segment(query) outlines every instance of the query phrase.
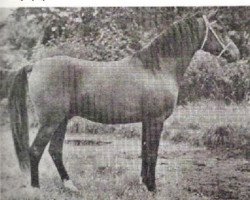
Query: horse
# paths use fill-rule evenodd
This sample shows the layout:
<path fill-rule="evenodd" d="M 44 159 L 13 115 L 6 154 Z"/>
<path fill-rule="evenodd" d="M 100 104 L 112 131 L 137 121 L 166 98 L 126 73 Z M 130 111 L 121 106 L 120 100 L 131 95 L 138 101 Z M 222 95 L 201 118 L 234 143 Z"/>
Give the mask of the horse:
<path fill-rule="evenodd" d="M 159 144 L 164 121 L 172 114 L 177 102 L 180 83 L 194 53 L 202 47 L 207 52 L 227 52 L 233 60 L 239 59 L 239 52 L 234 44 L 223 45 L 222 39 L 226 34 L 221 32 L 216 33 L 213 27 L 214 23 L 209 23 L 210 16 L 191 16 L 174 23 L 161 33 L 142 49 L 129 56 L 117 61 L 99 62 L 84 60 L 66 56 L 58 56 L 45 58 L 34 63 L 29 68 L 31 72 L 27 80 L 27 67 L 21 68 L 17 73 L 12 84 L 9 97 L 11 124 L 17 155 L 21 169 L 30 171 L 31 177 L 31 186 L 39 188 L 39 172 L 38 168 L 40 160 L 46 146 L 50 141 L 49 153 L 66 188 L 77 190 L 70 178 L 64 166 L 62 157 L 63 151 L 63 144 L 68 120 L 74 116 L 80 116 L 99 123 L 109 124 L 142 123 L 142 131 L 141 154 L 142 161 L 141 170 L 141 179 L 149 191 L 156 191 L 155 174 Z M 32 144 L 29 148 L 28 121 L 26 100 L 27 86 L 29 86 L 29 94 L 39 121 L 40 127 Z"/>

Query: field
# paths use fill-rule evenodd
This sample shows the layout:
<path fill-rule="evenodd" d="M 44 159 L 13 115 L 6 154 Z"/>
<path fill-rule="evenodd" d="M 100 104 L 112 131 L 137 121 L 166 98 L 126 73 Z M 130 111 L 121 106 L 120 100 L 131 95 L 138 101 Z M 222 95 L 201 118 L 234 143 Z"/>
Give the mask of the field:
<path fill-rule="evenodd" d="M 130 199 L 190 199 L 194 200 L 221 199 L 238 199 L 245 200 L 250 199 L 250 167 L 249 162 L 250 114 L 250 107 L 247 103 L 239 105 L 226 105 L 221 102 L 204 101 L 177 107 L 172 117 L 165 123 L 161 141 L 156 172 L 157 176 L 156 182 L 158 190 L 156 194 L 149 193 L 139 181 L 141 164 L 140 153 L 140 124 L 112 126 L 105 126 L 88 122 L 80 128 L 81 134 L 71 133 L 74 125 L 70 124 L 68 128 L 67 139 L 64 146 L 64 162 L 71 178 L 80 192 L 72 192 L 64 189 L 52 160 L 46 149 L 40 164 L 40 189 L 29 188 L 29 175 L 20 173 L 15 155 L 11 133 L 8 123 L 2 124 L 1 129 L 0 147 L 1 155 L 1 199 Z M 223 130 L 226 134 L 216 135 L 218 141 L 209 140 L 209 136 L 217 130 Z M 35 136 L 37 128 L 33 127 L 30 131 L 31 140 Z M 76 144 L 72 139 L 81 139 L 80 143 Z"/>

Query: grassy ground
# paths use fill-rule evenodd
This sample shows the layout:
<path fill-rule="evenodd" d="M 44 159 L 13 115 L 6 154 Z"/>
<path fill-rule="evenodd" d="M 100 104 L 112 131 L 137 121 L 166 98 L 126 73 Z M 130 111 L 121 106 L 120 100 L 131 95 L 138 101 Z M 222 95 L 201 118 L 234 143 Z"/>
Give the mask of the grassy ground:
<path fill-rule="evenodd" d="M 80 146 L 70 142 L 65 143 L 64 150 L 64 161 L 71 178 L 81 192 L 75 193 L 64 189 L 51 159 L 46 150 L 40 164 L 40 180 L 41 188 L 36 190 L 29 187 L 29 175 L 20 173 L 14 151 L 10 129 L 6 124 L 1 127 L 0 149 L 1 155 L 1 199 L 172 199 L 240 199 L 250 199 L 249 189 L 250 175 L 250 167 L 246 152 L 232 156 L 225 156 L 225 151 L 208 150 L 203 144 L 203 135 L 212 127 L 230 125 L 236 130 L 243 128 L 248 136 L 250 135 L 250 110 L 249 105 L 233 105 L 227 106 L 219 102 L 208 102 L 205 101 L 177 108 L 174 114 L 165 124 L 159 151 L 156 182 L 158 187 L 158 192 L 154 195 L 147 191 L 144 186 L 140 184 L 139 179 L 141 165 L 140 152 L 140 123 L 126 126 L 104 126 L 98 125 L 93 134 L 93 125 L 85 125 L 83 129 L 88 131 L 79 135 L 67 133 L 67 138 L 80 138 L 85 141 Z M 30 135 L 32 139 L 35 135 L 36 128 L 32 128 Z"/>

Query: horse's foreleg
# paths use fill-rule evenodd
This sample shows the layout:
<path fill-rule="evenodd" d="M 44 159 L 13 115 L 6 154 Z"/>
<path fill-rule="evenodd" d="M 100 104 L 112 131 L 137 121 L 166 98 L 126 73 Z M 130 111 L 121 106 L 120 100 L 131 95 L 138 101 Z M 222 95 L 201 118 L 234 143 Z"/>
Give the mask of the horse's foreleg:
<path fill-rule="evenodd" d="M 146 185 L 149 191 L 153 191 L 156 189 L 155 178 L 155 170 L 157 159 L 159 143 L 161 134 L 163 127 L 163 120 L 151 119 L 150 120 L 146 120 L 143 122 L 143 126 L 142 155 L 142 177 L 143 181 Z"/>
<path fill-rule="evenodd" d="M 146 129 L 147 125 L 148 124 L 143 124 L 142 127 L 142 149 L 141 153 L 142 163 L 141 173 L 142 181 L 143 183 L 147 184 L 147 176 L 148 170 L 147 153 L 147 145 L 146 141 L 147 127 Z"/>
<path fill-rule="evenodd" d="M 51 139 L 50 145 L 49 148 L 49 153 L 57 169 L 62 180 L 62 181 L 69 180 L 69 177 L 67 172 L 64 166 L 62 156 L 63 148 L 63 144 L 65 136 L 67 124 L 67 117 L 66 119 L 62 121 L 53 135 Z"/>
<path fill-rule="evenodd" d="M 50 139 L 52 135 L 56 129 L 58 124 L 57 125 L 53 124 L 54 125 L 42 124 L 40 128 L 36 137 L 31 147 L 30 148 L 30 157 L 31 175 L 31 185 L 34 187 L 39 187 L 39 175 L 38 166 L 42 155 L 46 146 L 50 140 Z"/>

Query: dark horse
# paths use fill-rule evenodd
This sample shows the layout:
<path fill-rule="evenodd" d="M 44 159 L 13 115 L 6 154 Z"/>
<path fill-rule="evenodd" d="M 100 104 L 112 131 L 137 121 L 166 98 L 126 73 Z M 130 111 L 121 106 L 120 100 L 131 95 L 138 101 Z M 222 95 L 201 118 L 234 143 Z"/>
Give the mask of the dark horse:
<path fill-rule="evenodd" d="M 97 62 L 78 59 L 66 56 L 60 56 L 45 58 L 33 64 L 29 79 L 27 79 L 27 67 L 21 68 L 18 72 L 13 82 L 9 97 L 13 136 L 14 136 L 15 146 L 21 169 L 31 169 L 31 185 L 39 188 L 39 177 L 38 166 L 45 147 L 50 142 L 49 152 L 65 186 L 70 188 L 75 189 L 64 166 L 62 158 L 63 143 L 68 120 L 74 116 L 80 116 L 96 122 L 108 124 L 129 123 L 142 122 L 142 165 L 141 172 L 142 180 L 150 191 L 154 191 L 156 187 L 155 180 L 155 170 L 159 143 L 164 121 L 172 114 L 178 97 L 179 84 L 188 65 L 195 52 L 204 45 L 204 50 L 214 53 L 227 48 L 229 54 L 234 60 L 238 58 L 239 52 L 234 45 L 221 45 L 216 34 L 210 32 L 211 24 L 204 18 L 198 18 L 193 16 L 175 23 L 157 37 L 148 45 L 136 53 L 119 61 L 107 62 Z M 40 126 L 36 138 L 29 149 L 28 134 L 27 111 L 25 102 L 27 85 L 29 85 L 29 93 L 39 120 Z M 225 38 L 221 34 L 219 38 Z"/>

